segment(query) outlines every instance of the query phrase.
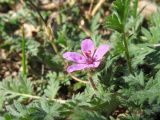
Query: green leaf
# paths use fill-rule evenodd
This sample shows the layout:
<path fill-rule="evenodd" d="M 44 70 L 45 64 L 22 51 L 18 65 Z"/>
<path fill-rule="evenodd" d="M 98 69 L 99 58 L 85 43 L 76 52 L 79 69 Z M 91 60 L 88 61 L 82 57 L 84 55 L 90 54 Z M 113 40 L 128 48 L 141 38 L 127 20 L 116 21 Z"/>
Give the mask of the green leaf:
<path fill-rule="evenodd" d="M 49 97 L 51 99 L 55 98 L 56 95 L 60 87 L 59 85 L 59 81 L 57 80 L 56 79 L 57 76 L 56 73 L 49 73 L 47 76 L 48 80 L 49 78 L 49 82 L 47 88 L 46 90 L 45 88 L 45 96 Z"/>
<path fill-rule="evenodd" d="M 95 33 L 95 32 L 99 27 L 100 23 L 99 25 L 100 16 L 101 18 L 100 13 L 97 13 L 93 18 L 91 22 L 91 28 L 90 28 L 93 33 Z"/>
<path fill-rule="evenodd" d="M 4 99 L 12 99 L 18 97 L 19 97 L 19 100 L 22 100 L 26 97 L 20 95 L 23 94 L 32 94 L 32 85 L 31 81 L 27 79 L 24 76 L 24 79 L 21 75 L 19 78 L 19 80 L 11 78 L 12 77 L 9 77 L 5 79 L 1 82 L 0 83 L 0 95 L 3 95 L 4 97 Z"/>
<path fill-rule="evenodd" d="M 155 79 L 150 79 L 147 83 L 144 89 L 145 90 L 136 91 L 138 92 L 134 93 L 133 94 L 130 98 L 131 101 L 138 101 L 139 104 L 142 104 L 147 100 L 149 104 L 152 104 L 154 102 L 155 104 L 155 102 L 159 104 L 160 102 L 160 95 L 158 90 L 156 89 L 160 89 L 160 71 L 158 72 L 157 73 L 155 77 Z"/>
<path fill-rule="evenodd" d="M 15 120 L 55 120 L 60 115 L 59 110 L 61 106 L 60 104 L 56 103 L 49 103 L 49 102 L 42 99 L 40 101 L 36 101 L 36 103 L 32 103 L 31 105 L 27 106 L 25 106 L 17 102 L 14 102 L 14 105 L 12 106 L 7 107 L 8 112 L 9 112 L 8 116 L 11 116 L 15 118 Z"/>
<path fill-rule="evenodd" d="M 5 99 L 3 95 L 1 95 L 0 100 L 0 112 L 2 110 L 4 101 Z"/>
<path fill-rule="evenodd" d="M 136 69 L 137 69 L 138 65 L 146 63 L 145 59 L 146 59 L 148 55 L 152 53 L 154 50 L 155 49 L 150 48 L 148 44 L 138 44 L 136 45 L 132 44 L 129 46 L 130 50 L 130 55 L 133 56 L 132 61 L 132 66 Z"/>
<path fill-rule="evenodd" d="M 106 118 L 98 113 L 94 111 L 90 111 L 85 109 L 79 108 L 75 108 L 73 112 L 70 117 L 71 119 L 72 120 L 106 120 Z"/>
<path fill-rule="evenodd" d="M 127 22 L 129 11 L 130 4 L 130 0 L 116 0 L 113 4 L 113 11 L 112 15 L 108 16 L 110 17 L 107 17 L 106 23 L 106 27 L 110 28 L 111 29 L 115 30 L 119 32 L 124 32 L 125 30 L 125 25 Z"/>
<path fill-rule="evenodd" d="M 118 16 L 114 15 L 116 14 L 111 14 L 113 15 L 107 17 L 106 23 L 106 27 L 111 29 L 114 30 L 119 31 L 117 32 L 122 32 L 123 30 L 123 26 L 121 22 L 121 21 L 118 20 Z"/>
<path fill-rule="evenodd" d="M 136 90 L 141 89 L 143 88 L 145 84 L 144 83 L 144 75 L 142 71 L 138 74 L 132 75 L 131 75 L 127 77 L 124 77 L 125 82 L 129 84 L 130 88 L 133 87 L 135 88 L 133 89 L 138 89 Z"/>
<path fill-rule="evenodd" d="M 152 15 L 151 20 L 151 24 L 156 27 L 160 27 L 160 11 L 158 10 L 157 12 Z"/>

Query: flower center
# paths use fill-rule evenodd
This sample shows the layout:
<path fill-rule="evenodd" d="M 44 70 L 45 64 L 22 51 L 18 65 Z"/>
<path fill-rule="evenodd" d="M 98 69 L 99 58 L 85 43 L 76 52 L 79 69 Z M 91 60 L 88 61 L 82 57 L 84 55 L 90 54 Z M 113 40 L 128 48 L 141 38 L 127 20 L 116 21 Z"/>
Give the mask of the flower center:
<path fill-rule="evenodd" d="M 90 51 L 85 51 L 84 53 L 86 57 L 91 57 L 91 51 L 89 50 Z"/>
<path fill-rule="evenodd" d="M 86 58 L 86 63 L 89 64 L 93 64 L 95 62 L 95 58 L 92 57 L 91 50 L 87 50 L 89 51 L 84 51 L 84 55 Z"/>
<path fill-rule="evenodd" d="M 93 64 L 95 61 L 95 59 L 90 57 L 86 59 L 87 64 Z"/>

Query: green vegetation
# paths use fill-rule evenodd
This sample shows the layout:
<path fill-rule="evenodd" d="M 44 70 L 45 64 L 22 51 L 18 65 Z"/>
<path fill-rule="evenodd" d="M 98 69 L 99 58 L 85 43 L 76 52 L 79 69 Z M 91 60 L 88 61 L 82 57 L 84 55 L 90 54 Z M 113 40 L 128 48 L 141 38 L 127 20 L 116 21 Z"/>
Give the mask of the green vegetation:
<path fill-rule="evenodd" d="M 157 11 L 152 14 L 144 13 L 148 15 L 141 14 L 147 6 L 142 9 L 139 8 L 140 1 L 136 0 L 101 0 L 97 1 L 91 0 L 33 0 L 1 0 L 0 3 L 0 97 L 0 120 L 118 120 L 158 120 L 160 116 L 160 95 L 159 93 L 160 85 L 160 14 L 158 8 L 158 2 L 156 3 Z M 103 44 L 107 44 L 111 46 L 110 51 L 104 56 L 99 67 L 89 70 L 90 77 L 87 69 L 71 73 L 67 73 L 66 69 L 71 64 L 63 58 L 63 54 L 69 51 L 80 52 L 81 43 L 87 37 L 91 38 L 97 46 Z M 93 80 L 91 86 L 89 79 Z M 95 83 L 96 89 L 93 89 Z"/>

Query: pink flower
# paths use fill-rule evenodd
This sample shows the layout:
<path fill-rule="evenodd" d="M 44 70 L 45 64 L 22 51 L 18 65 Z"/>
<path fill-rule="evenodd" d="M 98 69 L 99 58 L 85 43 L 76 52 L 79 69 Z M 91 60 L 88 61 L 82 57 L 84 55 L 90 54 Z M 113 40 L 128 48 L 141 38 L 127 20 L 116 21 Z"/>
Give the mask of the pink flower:
<path fill-rule="evenodd" d="M 96 49 L 92 40 L 90 39 L 86 39 L 84 40 L 83 40 L 81 44 L 81 48 L 82 54 L 75 52 L 67 52 L 63 54 L 63 57 L 68 60 L 71 61 L 73 61 L 75 64 L 72 65 L 67 68 L 67 72 L 71 73 L 72 72 L 85 69 L 93 68 L 97 68 L 99 66 L 102 59 L 105 54 L 110 50 L 110 46 L 108 45 L 102 45 Z"/>

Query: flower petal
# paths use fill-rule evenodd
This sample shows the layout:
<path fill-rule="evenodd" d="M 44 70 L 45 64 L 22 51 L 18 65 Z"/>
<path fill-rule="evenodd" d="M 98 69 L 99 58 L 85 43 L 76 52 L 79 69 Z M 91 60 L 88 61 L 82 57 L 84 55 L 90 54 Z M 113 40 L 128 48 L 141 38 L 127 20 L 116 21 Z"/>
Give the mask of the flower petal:
<path fill-rule="evenodd" d="M 91 64 L 87 64 L 87 68 L 96 68 L 100 65 L 100 61 L 97 61 Z"/>
<path fill-rule="evenodd" d="M 97 47 L 96 53 L 95 51 L 94 58 L 97 60 L 95 61 L 100 60 L 101 60 L 106 53 L 110 50 L 110 46 L 108 45 L 101 45 L 98 49 Z"/>
<path fill-rule="evenodd" d="M 81 50 L 86 57 L 92 57 L 94 53 L 95 49 L 95 47 L 93 41 L 90 39 L 86 39 L 82 41 L 81 46 Z"/>
<path fill-rule="evenodd" d="M 86 60 L 84 56 L 79 53 L 75 52 L 67 52 L 63 54 L 63 58 L 64 58 L 71 61 L 78 63 L 85 63 Z"/>
<path fill-rule="evenodd" d="M 96 68 L 100 65 L 100 61 L 96 62 L 94 62 L 94 67 Z"/>
<path fill-rule="evenodd" d="M 88 65 L 86 64 L 76 64 L 72 65 L 67 68 L 67 72 L 70 73 L 76 71 L 82 70 L 88 67 Z"/>

